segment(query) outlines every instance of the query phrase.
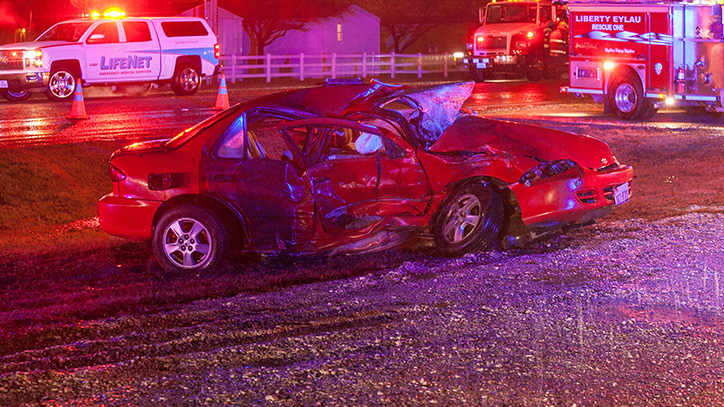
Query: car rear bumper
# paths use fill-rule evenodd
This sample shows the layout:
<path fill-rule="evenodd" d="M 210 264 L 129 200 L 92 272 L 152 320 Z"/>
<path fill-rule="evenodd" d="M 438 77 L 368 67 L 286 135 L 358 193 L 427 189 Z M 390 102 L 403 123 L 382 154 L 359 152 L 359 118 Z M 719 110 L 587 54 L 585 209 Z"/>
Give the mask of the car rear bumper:
<path fill-rule="evenodd" d="M 524 184 L 517 184 L 510 188 L 517 197 L 521 210 L 522 219 L 525 225 L 532 228 L 581 223 L 586 223 L 612 212 L 615 207 L 626 202 L 617 202 L 614 198 L 614 192 L 616 188 L 624 185 L 628 187 L 627 195 L 631 197 L 631 183 L 633 176 L 633 169 L 627 165 L 613 171 L 601 172 L 589 170 L 583 170 L 576 176 L 571 176 L 570 172 L 562 176 L 549 178 L 527 188 Z"/>
<path fill-rule="evenodd" d="M 98 203 L 98 210 L 101 228 L 107 233 L 113 235 L 137 241 L 143 241 L 151 239 L 153 228 L 153 219 L 156 212 L 162 202 L 131 199 L 123 198 L 108 194 L 100 199 Z"/>

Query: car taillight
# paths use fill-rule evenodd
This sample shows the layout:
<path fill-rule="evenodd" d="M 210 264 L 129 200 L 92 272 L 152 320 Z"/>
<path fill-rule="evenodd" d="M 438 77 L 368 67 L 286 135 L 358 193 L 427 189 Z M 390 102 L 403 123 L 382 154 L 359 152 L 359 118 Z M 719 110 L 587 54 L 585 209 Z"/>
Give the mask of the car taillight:
<path fill-rule="evenodd" d="M 220 46 L 218 43 L 214 45 L 214 54 L 216 59 L 219 59 L 220 57 Z"/>
<path fill-rule="evenodd" d="M 109 163 L 109 175 L 112 181 L 115 182 L 121 181 L 125 179 L 126 178 L 126 174 L 112 164 Z"/>

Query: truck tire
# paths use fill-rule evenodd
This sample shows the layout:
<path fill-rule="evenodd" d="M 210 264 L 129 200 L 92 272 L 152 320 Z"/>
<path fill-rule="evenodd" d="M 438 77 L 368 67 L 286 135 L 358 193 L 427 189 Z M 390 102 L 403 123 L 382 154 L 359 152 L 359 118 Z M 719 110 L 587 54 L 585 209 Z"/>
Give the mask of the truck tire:
<path fill-rule="evenodd" d="M 193 95 L 200 89 L 200 75 L 195 67 L 188 65 L 182 65 L 177 67 L 176 71 L 171 81 L 171 88 L 176 95 L 183 96 L 188 96 Z"/>
<path fill-rule="evenodd" d="M 59 102 L 72 100 L 75 90 L 77 82 L 79 79 L 79 74 L 72 69 L 64 66 L 51 69 L 51 72 L 48 84 L 48 89 L 44 92 L 47 98 L 52 101 Z"/>
<path fill-rule="evenodd" d="M 642 85 L 638 77 L 630 73 L 619 72 L 614 74 L 610 82 L 608 94 L 608 100 L 611 111 L 619 118 L 625 120 L 648 119 L 656 113 L 656 109 L 649 99 L 645 98 Z"/>
<path fill-rule="evenodd" d="M 528 55 L 526 59 L 525 72 L 526 79 L 533 82 L 542 80 L 546 77 L 546 73 L 548 69 L 548 65 L 544 57 L 543 50 L 538 50 L 540 51 L 535 51 Z"/>
<path fill-rule="evenodd" d="M 1 90 L 0 94 L 3 98 L 11 102 L 18 102 L 26 100 L 31 97 L 31 93 L 27 91 L 22 91 Z"/>
<path fill-rule="evenodd" d="M 475 67 L 470 67 L 469 70 L 471 76 L 474 81 L 478 83 L 482 83 L 483 82 L 487 79 L 488 75 L 488 70 L 486 69 L 479 69 Z"/>

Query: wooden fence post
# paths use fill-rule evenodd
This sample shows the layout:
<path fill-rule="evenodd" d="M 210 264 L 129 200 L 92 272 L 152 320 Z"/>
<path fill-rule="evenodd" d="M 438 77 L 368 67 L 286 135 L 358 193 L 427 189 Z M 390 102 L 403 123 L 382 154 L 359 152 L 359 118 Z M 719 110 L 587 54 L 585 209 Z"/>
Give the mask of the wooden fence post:
<path fill-rule="evenodd" d="M 266 82 L 269 83 L 271 82 L 271 54 L 267 54 L 266 57 Z"/>
<path fill-rule="evenodd" d="M 418 78 L 421 78 L 422 76 L 422 55 L 423 54 L 419 53 L 416 55 L 418 56 L 417 60 L 418 64 L 417 68 L 418 74 Z"/>
<path fill-rule="evenodd" d="M 367 77 L 367 52 L 363 53 L 362 66 L 362 77 L 365 78 Z"/>
<path fill-rule="evenodd" d="M 332 79 L 336 79 L 336 74 L 337 76 L 336 69 L 336 57 L 337 59 L 336 53 L 332 53 L 332 57 L 331 66 L 332 75 L 331 77 Z"/>
<path fill-rule="evenodd" d="M 391 52 L 390 63 L 390 72 L 391 78 L 395 79 L 395 52 Z"/>
<path fill-rule="evenodd" d="M 305 57 L 304 53 L 301 53 L 300 56 L 300 63 L 299 67 L 300 77 L 300 81 L 304 81 L 305 79 L 304 58 Z"/>
<path fill-rule="evenodd" d="M 447 78 L 448 76 L 448 60 L 449 62 L 448 52 L 445 52 L 444 57 L 444 64 L 443 68 L 444 72 L 444 77 Z"/>

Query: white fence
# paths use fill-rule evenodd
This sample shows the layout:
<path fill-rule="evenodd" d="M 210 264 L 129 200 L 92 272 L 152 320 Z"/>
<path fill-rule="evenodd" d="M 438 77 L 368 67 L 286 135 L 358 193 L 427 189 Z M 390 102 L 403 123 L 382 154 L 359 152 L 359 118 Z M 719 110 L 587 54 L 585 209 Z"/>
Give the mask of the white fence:
<path fill-rule="evenodd" d="M 301 54 L 297 55 L 231 56 L 221 56 L 220 61 L 223 66 L 226 79 L 234 82 L 250 78 L 265 78 L 268 84 L 272 78 L 293 77 L 302 81 L 308 78 L 327 78 L 362 77 L 388 75 L 393 79 L 398 75 L 415 75 L 420 79 L 426 74 L 441 74 L 446 78 L 450 72 L 461 71 L 463 62 L 455 59 L 451 54 L 426 55 L 420 54 L 338 54 L 310 55 Z"/>

